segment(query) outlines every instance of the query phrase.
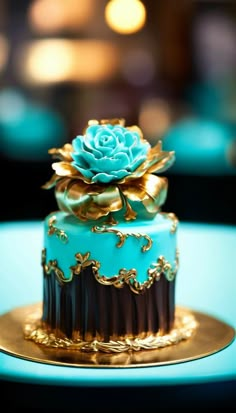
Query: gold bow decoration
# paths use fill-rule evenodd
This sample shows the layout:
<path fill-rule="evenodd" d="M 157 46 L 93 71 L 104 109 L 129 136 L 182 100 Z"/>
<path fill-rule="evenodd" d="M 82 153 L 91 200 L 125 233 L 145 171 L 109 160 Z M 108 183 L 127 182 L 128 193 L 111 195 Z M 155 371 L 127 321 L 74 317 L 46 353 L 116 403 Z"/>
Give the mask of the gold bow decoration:
<path fill-rule="evenodd" d="M 160 140 L 154 147 L 150 147 L 145 160 L 138 168 L 129 175 L 119 181 L 106 184 L 104 183 L 92 183 L 89 179 L 85 177 L 72 165 L 73 159 L 71 155 L 73 152 L 73 144 L 67 143 L 61 148 L 53 148 L 48 151 L 54 159 L 60 159 L 52 164 L 52 168 L 55 172 L 49 181 L 44 184 L 41 188 L 48 189 L 55 187 L 55 194 L 58 206 L 61 210 L 73 214 L 83 221 L 98 219 L 119 211 L 123 211 L 125 220 L 129 221 L 135 219 L 138 213 L 140 202 L 143 207 L 148 217 L 153 217 L 160 209 L 166 199 L 168 187 L 168 181 L 166 177 L 157 176 L 156 174 L 164 171 L 172 165 L 175 159 L 175 155 L 174 151 L 162 151 L 162 143 Z M 123 119 L 110 119 L 98 121 L 89 121 L 89 125 L 95 122 L 98 124 L 125 124 Z M 126 129 L 138 131 L 140 135 L 141 139 L 143 139 L 141 130 L 136 126 L 131 126 Z"/>

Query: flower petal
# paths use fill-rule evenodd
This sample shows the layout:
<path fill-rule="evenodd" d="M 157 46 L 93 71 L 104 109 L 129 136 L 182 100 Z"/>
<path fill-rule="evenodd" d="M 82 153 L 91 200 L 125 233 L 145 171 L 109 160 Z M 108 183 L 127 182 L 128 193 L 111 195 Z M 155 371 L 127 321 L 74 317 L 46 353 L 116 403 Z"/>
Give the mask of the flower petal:
<path fill-rule="evenodd" d="M 127 169 L 129 165 L 129 159 L 127 155 L 127 154 L 122 153 L 118 153 L 112 158 L 103 157 L 102 159 L 96 159 L 92 158 L 92 155 L 88 155 L 88 157 L 86 153 L 86 159 L 89 159 L 89 162 L 90 166 L 94 173 L 103 172 L 107 173 L 111 175 L 113 172 L 116 175 L 117 172 L 122 169 L 126 169 L 126 174 L 128 174 Z"/>
<path fill-rule="evenodd" d="M 57 182 L 60 178 L 57 174 L 53 174 L 49 181 L 48 181 L 43 185 L 41 186 L 43 190 L 44 189 L 50 189 L 54 187 Z"/>
<path fill-rule="evenodd" d="M 60 176 L 72 176 L 77 175 L 77 171 L 70 162 L 66 162 L 60 161 L 62 162 L 56 162 L 52 164 L 52 169 L 55 170 L 56 174 Z"/>
<path fill-rule="evenodd" d="M 76 136 L 72 141 L 72 144 L 73 150 L 76 154 L 78 152 L 80 153 L 83 149 L 83 141 L 84 137 L 80 135 Z M 72 156 L 73 158 L 73 153 Z"/>
<path fill-rule="evenodd" d="M 116 182 L 121 180 L 127 175 L 127 171 L 125 170 L 121 170 L 117 171 L 111 171 L 111 173 L 103 173 L 105 172 L 98 173 L 92 177 L 91 182 L 96 183 L 102 183 L 100 182 L 107 184 L 105 183 Z"/>
<path fill-rule="evenodd" d="M 95 173 L 91 172 L 90 167 L 89 168 L 86 164 L 82 166 L 78 166 L 74 161 L 72 164 L 77 171 L 81 174 L 81 177 L 82 175 L 85 181 L 86 179 L 90 181 L 91 181 L 91 180 L 94 175 L 94 174 Z"/>
<path fill-rule="evenodd" d="M 93 184 L 94 185 L 89 185 L 80 180 L 72 180 L 69 178 L 63 178 L 58 183 L 56 187 L 56 197 L 59 208 L 62 210 L 72 213 L 83 221 L 88 220 L 95 220 L 101 217 L 106 216 L 111 212 L 119 211 L 123 206 L 119 191 L 116 186 L 108 186 L 106 187 Z"/>
<path fill-rule="evenodd" d="M 152 174 L 145 174 L 143 177 L 133 183 L 132 182 L 123 184 L 120 185 L 121 189 L 125 196 L 132 201 L 142 202 L 146 209 L 151 213 L 157 212 L 164 203 L 166 199 L 168 186 L 168 182 L 166 178 L 157 176 Z"/>
<path fill-rule="evenodd" d="M 101 156 L 100 152 L 96 150 L 97 149 L 93 147 L 95 146 L 91 144 L 90 141 L 86 136 L 79 135 L 71 141 L 74 149 L 74 153 L 72 153 L 72 157 L 75 161 L 75 156 L 79 154 L 82 155 L 87 152 L 92 153 L 97 157 L 101 157 Z"/>
<path fill-rule="evenodd" d="M 148 162 L 147 170 L 149 173 L 156 172 L 162 172 L 166 170 L 174 163 L 175 159 L 175 152 L 173 151 L 167 152 L 169 151 L 162 151 L 162 143 L 160 140 L 155 146 L 151 148 L 148 154 L 147 164 Z"/>
<path fill-rule="evenodd" d="M 52 155 L 53 158 L 56 158 L 65 161 L 69 162 L 72 161 L 71 153 L 73 152 L 73 148 L 71 144 L 70 143 L 66 143 L 62 148 L 53 148 L 49 149 L 48 153 Z"/>

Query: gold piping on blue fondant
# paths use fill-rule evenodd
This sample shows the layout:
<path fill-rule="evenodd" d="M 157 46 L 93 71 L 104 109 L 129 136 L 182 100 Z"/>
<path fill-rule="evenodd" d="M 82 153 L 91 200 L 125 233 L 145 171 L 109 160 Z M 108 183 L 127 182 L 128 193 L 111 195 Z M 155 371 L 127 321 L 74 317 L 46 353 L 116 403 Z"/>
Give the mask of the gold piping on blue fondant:
<path fill-rule="evenodd" d="M 151 249 L 153 242 L 151 238 L 146 234 L 136 233 L 123 233 L 122 231 L 114 229 L 114 228 L 107 227 L 106 225 L 98 226 L 99 225 L 92 227 L 92 232 L 99 233 L 97 234 L 106 233 L 115 233 L 119 238 L 119 242 L 115 245 L 119 248 L 122 247 L 124 243 L 128 236 L 132 236 L 137 238 L 138 239 L 142 238 L 146 241 L 146 245 L 141 246 L 141 252 L 145 252 Z"/>
<path fill-rule="evenodd" d="M 68 241 L 68 237 L 64 230 L 62 230 L 54 226 L 54 225 L 56 222 L 56 216 L 53 215 L 48 221 L 48 235 L 53 235 L 55 234 L 63 243 L 67 243 Z"/>
<path fill-rule="evenodd" d="M 142 282 L 137 281 L 137 270 L 135 269 L 128 270 L 124 269 L 120 269 L 119 274 L 112 277 L 99 276 L 98 272 L 95 272 L 95 277 L 98 282 L 104 285 L 112 285 L 118 288 L 122 288 L 127 283 L 131 290 L 132 291 L 137 294 L 142 293 L 147 289 L 149 289 L 154 282 L 160 280 L 162 273 L 169 282 L 174 280 L 178 270 L 178 266 L 179 260 L 177 251 L 176 255 L 175 266 L 172 268 L 171 264 L 162 256 L 158 258 L 156 263 L 154 263 L 149 267 L 147 271 L 148 277 L 146 281 Z"/>
<path fill-rule="evenodd" d="M 174 213 L 160 212 L 161 215 L 166 218 L 171 220 L 172 221 L 172 225 L 170 231 L 172 234 L 176 232 L 178 225 L 179 221 L 177 217 Z"/>
<path fill-rule="evenodd" d="M 129 286 L 130 290 L 137 294 L 143 293 L 146 289 L 150 288 L 155 281 L 159 281 L 162 274 L 170 282 L 174 280 L 178 270 L 179 258 L 178 249 L 176 252 L 176 257 L 174 267 L 162 256 L 158 257 L 157 262 L 151 264 L 147 271 L 148 276 L 146 281 L 142 282 L 137 281 L 137 270 L 133 268 L 134 269 L 128 270 L 122 267 L 119 271 L 120 274 L 109 277 L 99 274 L 100 262 L 89 258 L 91 257 L 89 252 L 83 254 L 79 253 L 75 254 L 75 258 L 78 264 L 70 267 L 70 276 L 66 278 L 62 270 L 58 267 L 57 260 L 50 260 L 46 264 L 46 250 L 45 247 L 42 251 L 42 265 L 45 273 L 49 275 L 54 272 L 59 282 L 64 283 L 72 281 L 74 275 L 79 275 L 84 268 L 92 267 L 92 271 L 96 279 L 100 284 L 107 285 L 112 285 L 117 288 L 122 288 L 126 284 Z"/>
<path fill-rule="evenodd" d="M 69 278 L 67 278 L 64 276 L 64 272 L 58 267 L 57 260 L 50 260 L 47 265 L 46 260 L 46 251 L 45 247 L 42 251 L 41 262 L 43 268 L 46 274 L 50 275 L 53 272 L 55 272 L 55 274 L 59 282 L 62 283 L 70 282 L 71 281 L 73 277 L 73 273 L 71 273 Z"/>

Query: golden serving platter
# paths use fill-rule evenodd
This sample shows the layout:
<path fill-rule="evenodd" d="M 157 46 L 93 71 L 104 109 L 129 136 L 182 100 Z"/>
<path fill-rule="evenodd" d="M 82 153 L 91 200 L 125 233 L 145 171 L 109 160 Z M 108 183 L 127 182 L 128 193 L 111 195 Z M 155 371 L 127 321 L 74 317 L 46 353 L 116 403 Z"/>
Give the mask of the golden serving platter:
<path fill-rule="evenodd" d="M 23 326 L 27 316 L 38 310 L 40 303 L 16 308 L 0 316 L 0 350 L 12 356 L 36 362 L 57 365 L 76 367 L 97 368 L 101 367 L 106 368 L 127 368 L 166 365 L 185 362 L 194 360 L 211 355 L 222 350 L 231 344 L 235 338 L 235 329 L 226 323 L 209 315 L 191 310 L 198 324 L 197 328 L 193 335 L 188 339 L 169 346 L 152 350 L 145 350 L 119 353 L 87 352 L 68 349 L 52 348 L 37 344 L 24 338 L 23 331 Z"/>

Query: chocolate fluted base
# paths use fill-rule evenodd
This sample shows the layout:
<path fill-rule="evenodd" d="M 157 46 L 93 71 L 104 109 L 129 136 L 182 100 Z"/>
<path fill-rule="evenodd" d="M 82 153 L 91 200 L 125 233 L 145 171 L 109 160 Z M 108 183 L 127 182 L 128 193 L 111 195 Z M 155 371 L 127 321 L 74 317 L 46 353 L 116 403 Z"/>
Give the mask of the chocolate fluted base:
<path fill-rule="evenodd" d="M 170 331 L 174 324 L 175 312 L 175 280 L 170 281 L 162 274 L 159 280 L 154 282 L 150 288 L 139 294 L 132 292 L 128 285 L 124 284 L 122 288 L 117 288 L 112 285 L 102 285 L 95 278 L 91 266 L 83 269 L 79 275 L 74 275 L 70 282 L 61 282 L 57 277 L 54 270 L 50 274 L 44 273 L 43 311 L 42 320 L 45 328 L 59 337 L 88 341 L 97 340 L 107 342 L 124 338 L 144 338 L 151 334 L 165 334 Z"/>

